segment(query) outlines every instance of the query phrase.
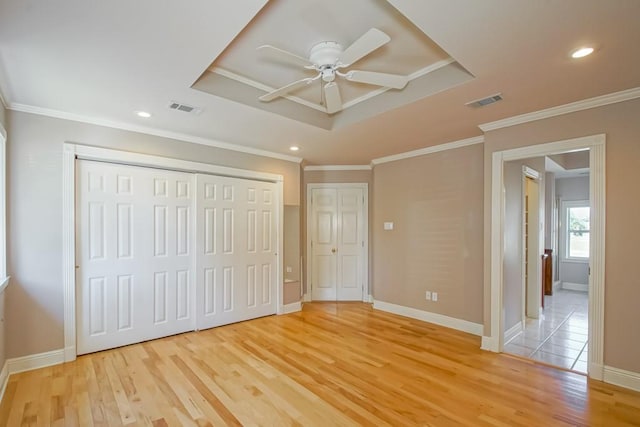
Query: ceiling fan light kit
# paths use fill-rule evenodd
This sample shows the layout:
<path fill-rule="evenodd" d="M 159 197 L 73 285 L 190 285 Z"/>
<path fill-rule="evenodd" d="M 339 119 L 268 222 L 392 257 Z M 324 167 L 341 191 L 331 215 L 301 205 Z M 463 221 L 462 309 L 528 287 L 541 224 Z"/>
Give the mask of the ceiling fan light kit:
<path fill-rule="evenodd" d="M 364 34 L 346 49 L 336 41 L 323 41 L 313 46 L 309 54 L 309 60 L 297 55 L 269 45 L 261 46 L 257 49 L 267 51 L 272 57 L 281 59 L 293 65 L 301 66 L 309 70 L 314 70 L 318 73 L 315 77 L 298 80 L 268 93 L 258 98 L 264 102 L 269 102 L 279 97 L 283 97 L 319 79 L 326 83 L 323 87 L 326 111 L 330 115 L 339 112 L 343 107 L 339 86 L 336 82 L 336 76 L 349 81 L 396 89 L 403 89 L 409 81 L 408 76 L 367 71 L 351 70 L 344 73 L 340 69 L 349 67 L 354 63 L 391 41 L 390 37 L 379 29 L 373 28 Z"/>

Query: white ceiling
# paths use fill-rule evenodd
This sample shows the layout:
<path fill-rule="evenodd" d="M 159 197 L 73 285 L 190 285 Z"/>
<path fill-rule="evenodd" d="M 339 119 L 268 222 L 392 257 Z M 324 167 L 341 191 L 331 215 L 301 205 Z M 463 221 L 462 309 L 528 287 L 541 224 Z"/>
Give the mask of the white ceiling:
<path fill-rule="evenodd" d="M 89 2 L 85 0 L 59 0 L 52 2 L 29 0 L 1 0 L 0 5 L 0 88 L 9 108 L 117 124 L 131 128 L 136 126 L 204 142 L 220 141 L 289 156 L 288 146 L 296 144 L 302 148 L 297 154 L 310 164 L 368 164 L 371 159 L 480 135 L 479 124 L 640 86 L 640 58 L 637 47 L 640 37 L 640 0 L 548 0 L 544 1 L 508 0 L 388 0 L 389 4 L 476 78 L 370 118 L 327 130 L 192 88 L 193 84 L 239 34 L 248 34 L 259 21 L 265 0 L 191 0 L 188 5 L 168 0 Z M 278 28 L 262 28 L 265 41 L 301 54 L 312 38 L 336 38 L 323 33 L 324 24 L 349 43 L 370 27 L 367 8 L 361 8 L 358 20 L 340 9 L 343 2 L 307 0 L 272 0 L 265 10 L 289 10 L 282 3 L 303 3 L 306 13 L 284 40 Z M 500 92 L 505 100 L 478 110 L 466 107 L 464 103 Z M 568 52 L 584 43 L 598 46 L 596 54 L 578 61 L 569 59 Z M 191 115 L 169 110 L 166 105 L 173 100 L 203 108 L 201 115 Z M 147 110 L 154 115 L 146 120 L 132 114 L 137 110 Z M 284 15 L 273 19 L 301 19 Z M 403 39 L 392 35 L 392 43 Z M 377 5 L 385 0 L 369 0 Z M 403 53 L 403 46 L 392 47 Z"/>

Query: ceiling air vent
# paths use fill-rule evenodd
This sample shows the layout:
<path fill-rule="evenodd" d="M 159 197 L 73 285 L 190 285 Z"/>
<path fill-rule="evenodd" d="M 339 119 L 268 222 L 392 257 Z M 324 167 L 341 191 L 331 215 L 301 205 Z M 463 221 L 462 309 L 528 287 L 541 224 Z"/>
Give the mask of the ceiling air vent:
<path fill-rule="evenodd" d="M 470 107 L 477 108 L 483 107 L 490 104 L 500 101 L 503 99 L 500 92 L 497 94 L 493 95 L 482 99 L 471 101 L 465 104 L 466 105 Z"/>
<path fill-rule="evenodd" d="M 202 112 L 202 109 L 197 107 L 192 106 L 185 104 L 180 103 L 173 101 L 171 101 L 168 106 L 169 109 L 180 111 L 193 114 L 198 114 Z"/>

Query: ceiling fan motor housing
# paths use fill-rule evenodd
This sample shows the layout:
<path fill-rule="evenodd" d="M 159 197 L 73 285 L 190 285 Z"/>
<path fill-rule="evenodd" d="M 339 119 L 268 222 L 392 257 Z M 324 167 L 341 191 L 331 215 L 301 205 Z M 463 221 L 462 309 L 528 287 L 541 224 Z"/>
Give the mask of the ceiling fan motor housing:
<path fill-rule="evenodd" d="M 338 59 L 343 52 L 343 48 L 338 42 L 322 42 L 313 46 L 310 52 L 309 57 L 310 61 L 318 67 L 316 68 L 320 71 L 329 67 L 335 66 Z"/>

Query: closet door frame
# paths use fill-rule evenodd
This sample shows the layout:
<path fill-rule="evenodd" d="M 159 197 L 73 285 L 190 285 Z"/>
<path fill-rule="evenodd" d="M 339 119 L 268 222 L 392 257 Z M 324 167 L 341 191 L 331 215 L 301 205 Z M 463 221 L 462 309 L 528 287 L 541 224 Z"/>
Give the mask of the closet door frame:
<path fill-rule="evenodd" d="M 109 162 L 137 166 L 157 168 L 190 173 L 200 173 L 271 182 L 276 184 L 275 202 L 277 209 L 277 271 L 276 275 L 277 291 L 277 314 L 283 314 L 283 273 L 282 269 L 283 239 L 283 212 L 284 208 L 283 195 L 283 175 L 226 167 L 159 156 L 135 153 L 112 149 L 95 147 L 65 142 L 63 146 L 63 198 L 62 202 L 63 266 L 63 283 L 64 337 L 63 362 L 74 361 L 77 355 L 76 342 L 76 270 L 75 244 L 76 240 L 75 210 L 76 163 L 77 159 Z"/>

